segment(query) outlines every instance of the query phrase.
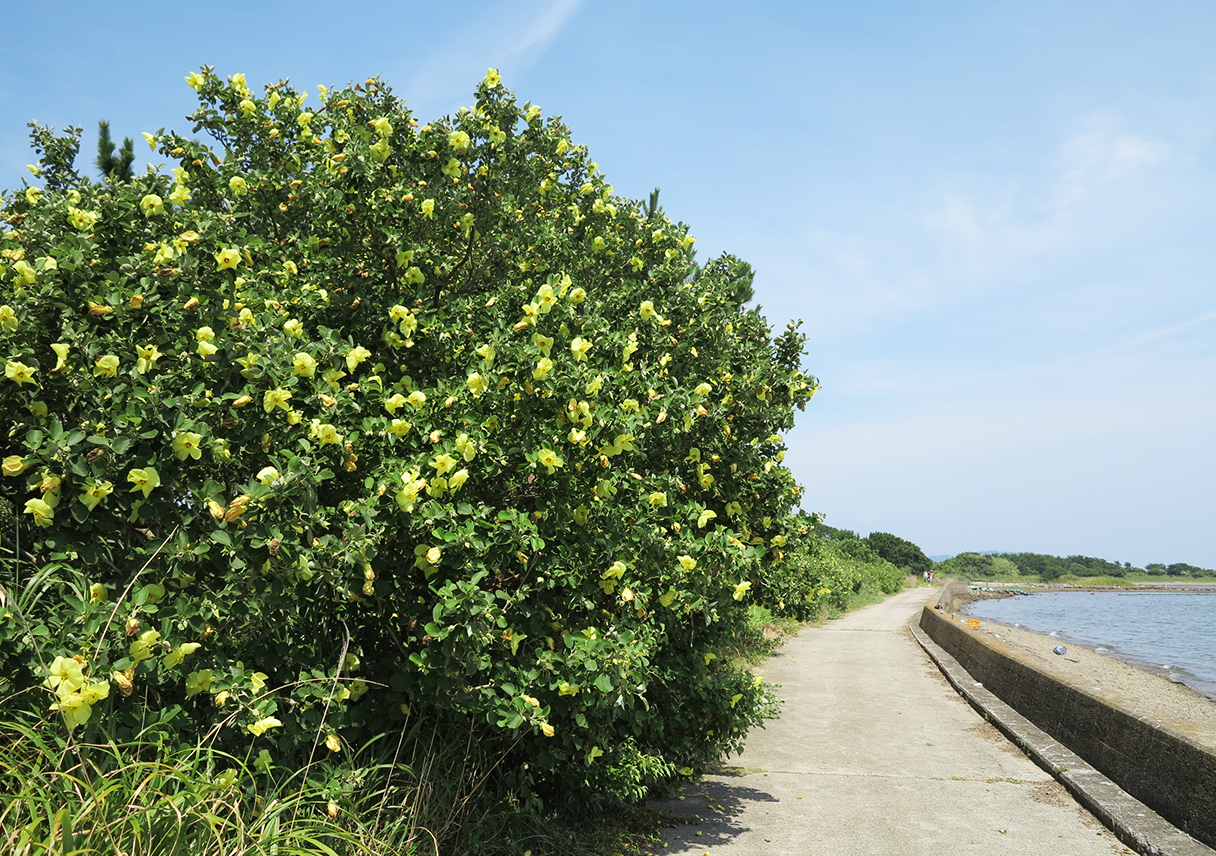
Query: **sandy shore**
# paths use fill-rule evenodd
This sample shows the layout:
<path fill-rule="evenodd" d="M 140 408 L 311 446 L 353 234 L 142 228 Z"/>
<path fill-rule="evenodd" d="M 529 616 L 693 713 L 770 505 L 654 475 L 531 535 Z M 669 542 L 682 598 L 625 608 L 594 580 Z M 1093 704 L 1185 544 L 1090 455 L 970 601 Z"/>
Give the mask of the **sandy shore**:
<path fill-rule="evenodd" d="M 1131 713 L 1140 719 L 1167 728 L 1216 753 L 1216 702 L 1197 691 L 1140 667 L 1097 653 L 1094 649 L 1015 627 L 983 619 L 978 630 L 1026 652 L 1035 665 L 1064 682 Z M 1053 647 L 1062 644 L 1068 652 L 1061 656 L 1052 652 Z"/>

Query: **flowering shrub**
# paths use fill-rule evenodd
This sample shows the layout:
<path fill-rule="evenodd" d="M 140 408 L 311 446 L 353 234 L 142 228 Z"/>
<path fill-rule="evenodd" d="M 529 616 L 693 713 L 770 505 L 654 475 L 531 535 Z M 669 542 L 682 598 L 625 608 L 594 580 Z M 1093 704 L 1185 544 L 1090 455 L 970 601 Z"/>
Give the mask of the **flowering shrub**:
<path fill-rule="evenodd" d="M 79 136 L 34 128 L 40 184 L 3 196 L 0 274 L 0 500 L 17 518 L 0 551 L 11 601 L 0 620 L 0 671 L 31 710 L 61 713 L 64 727 L 106 727 L 119 737 L 160 721 L 233 745 L 252 741 L 285 759 L 347 748 L 412 716 L 461 716 L 517 753 L 518 784 L 636 795 L 652 780 L 700 767 L 739 741 L 766 701 L 760 680 L 717 659 L 718 646 L 744 618 L 752 587 L 783 560 L 788 514 L 800 490 L 784 466 L 781 435 L 817 387 L 799 368 L 802 339 L 793 326 L 775 338 L 762 317 L 735 300 L 750 269 L 728 255 L 697 268 L 687 227 L 617 194 L 561 122 L 514 98 L 491 70 L 469 109 L 422 126 L 379 80 L 321 93 L 317 107 L 284 82 L 255 95 L 240 74 L 224 80 L 206 68 L 186 78 L 200 98 L 191 120 L 214 144 L 163 131 L 144 137 L 177 166 L 124 181 L 91 182 L 72 168 Z"/>

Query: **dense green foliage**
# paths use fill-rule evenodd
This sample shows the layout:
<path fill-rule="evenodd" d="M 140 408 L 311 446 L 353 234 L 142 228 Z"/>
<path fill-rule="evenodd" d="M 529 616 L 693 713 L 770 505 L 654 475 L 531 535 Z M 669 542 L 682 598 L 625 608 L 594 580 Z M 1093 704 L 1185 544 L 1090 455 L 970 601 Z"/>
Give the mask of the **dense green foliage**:
<path fill-rule="evenodd" d="M 903 568 L 912 573 L 922 574 L 933 569 L 933 563 L 916 544 L 892 534 L 881 532 L 872 532 L 867 536 L 866 541 L 874 552 L 882 558 L 898 567 Z"/>
<path fill-rule="evenodd" d="M 738 743 L 768 707 L 760 679 L 721 656 L 754 601 L 811 604 L 864 582 L 839 570 L 833 548 L 790 548 L 805 535 L 788 515 L 800 491 L 783 463 L 782 437 L 817 386 L 799 367 L 803 340 L 792 323 L 779 337 L 740 300 L 750 293 L 751 269 L 728 255 L 697 267 L 687 228 L 640 202 L 619 197 L 562 123 L 517 100 L 489 72 L 470 108 L 422 127 L 378 79 L 323 94 L 315 111 L 285 82 L 254 95 L 240 74 L 223 81 L 207 68 L 187 79 L 200 95 L 192 129 L 214 143 L 158 131 L 148 143 L 177 166 L 121 181 L 94 182 L 73 168 L 80 136 L 33 128 L 41 184 L 4 196 L 0 251 L 0 459 L 0 582 L 7 592 L 0 622 L 0 692 L 6 708 L 78 734 L 121 741 L 193 740 L 291 769 L 421 721 L 471 734 L 505 788 L 526 799 L 635 800 L 652 783 L 698 770 Z M 896 578 L 877 566 L 872 578 L 885 591 Z"/>
<path fill-rule="evenodd" d="M 769 567 L 761 579 L 757 594 L 759 601 L 777 613 L 805 620 L 816 618 L 826 611 L 838 611 L 848 608 L 852 596 L 867 586 L 886 595 L 899 591 L 904 585 L 905 571 L 879 556 L 867 541 L 846 530 L 837 530 L 822 524 L 817 516 L 799 512 L 789 528 L 788 560 Z"/>
<path fill-rule="evenodd" d="M 130 181 L 134 177 L 133 166 L 135 155 L 131 138 L 124 138 L 122 146 L 116 153 L 114 143 L 110 135 L 110 123 L 104 120 L 99 122 L 98 154 L 95 160 L 95 165 L 103 177 L 118 181 Z"/>

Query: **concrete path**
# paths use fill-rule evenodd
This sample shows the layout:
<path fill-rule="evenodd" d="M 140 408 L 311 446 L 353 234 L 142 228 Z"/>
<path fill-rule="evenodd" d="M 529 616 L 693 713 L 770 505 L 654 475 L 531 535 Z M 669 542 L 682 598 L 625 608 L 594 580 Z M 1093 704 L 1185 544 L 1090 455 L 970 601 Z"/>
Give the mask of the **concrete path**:
<path fill-rule="evenodd" d="M 822 626 L 804 630 L 767 661 L 763 671 L 784 701 L 782 717 L 751 733 L 743 754 L 731 760 L 727 771 L 686 787 L 681 798 L 655 805 L 690 821 L 665 830 L 657 855 L 764 854 L 768 856 L 923 854 L 958 856 L 1107 856 L 1131 853 L 1047 774 L 1021 753 L 958 696 L 911 637 L 908 624 L 937 590 L 909 590 Z"/>

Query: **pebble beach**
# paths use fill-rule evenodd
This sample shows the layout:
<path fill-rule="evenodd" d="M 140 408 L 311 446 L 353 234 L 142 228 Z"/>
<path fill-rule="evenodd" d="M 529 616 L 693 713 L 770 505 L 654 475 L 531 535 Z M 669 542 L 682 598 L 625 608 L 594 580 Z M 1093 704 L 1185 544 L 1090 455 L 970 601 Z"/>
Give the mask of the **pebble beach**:
<path fill-rule="evenodd" d="M 1098 653 L 1094 649 L 1016 627 L 985 620 L 981 621 L 977 631 L 989 635 L 1005 644 L 1022 650 L 1035 665 L 1062 681 L 1152 723 L 1181 735 L 1216 754 L 1216 701 L 1183 684 L 1177 683 L 1147 669 Z M 1053 652 L 1053 647 L 1064 644 L 1067 652 L 1061 655 Z"/>

